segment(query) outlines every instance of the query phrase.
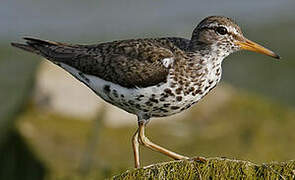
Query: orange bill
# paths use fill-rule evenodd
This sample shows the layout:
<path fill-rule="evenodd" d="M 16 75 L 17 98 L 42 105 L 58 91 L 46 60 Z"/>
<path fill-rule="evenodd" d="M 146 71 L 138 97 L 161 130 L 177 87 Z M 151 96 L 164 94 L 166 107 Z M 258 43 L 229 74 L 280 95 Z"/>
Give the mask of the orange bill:
<path fill-rule="evenodd" d="M 272 51 L 252 41 L 245 38 L 245 41 L 238 41 L 237 44 L 240 45 L 241 49 L 246 50 L 247 50 L 263 54 L 270 56 L 277 59 L 280 59 L 280 56 Z"/>

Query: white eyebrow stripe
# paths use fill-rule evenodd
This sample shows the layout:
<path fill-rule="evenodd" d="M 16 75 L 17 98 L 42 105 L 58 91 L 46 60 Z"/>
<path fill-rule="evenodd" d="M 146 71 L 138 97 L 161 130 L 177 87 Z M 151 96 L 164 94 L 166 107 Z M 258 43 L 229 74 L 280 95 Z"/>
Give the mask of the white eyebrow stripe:
<path fill-rule="evenodd" d="M 212 23 L 203 27 L 207 28 L 205 27 L 210 28 L 221 26 L 217 23 Z"/>

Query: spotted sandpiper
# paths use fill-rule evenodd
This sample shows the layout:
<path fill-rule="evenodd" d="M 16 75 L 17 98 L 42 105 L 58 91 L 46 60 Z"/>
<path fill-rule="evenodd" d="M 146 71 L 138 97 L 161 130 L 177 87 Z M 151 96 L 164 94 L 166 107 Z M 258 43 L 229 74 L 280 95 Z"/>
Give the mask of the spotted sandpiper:
<path fill-rule="evenodd" d="M 232 53 L 241 50 L 249 50 L 268 55 L 277 59 L 281 59 L 278 55 L 271 51 L 245 38 L 239 26 L 230 19 L 226 17 L 218 16 L 210 16 L 201 21 L 193 31 L 191 39 L 187 39 L 176 37 L 122 40 L 91 45 L 79 45 L 62 43 L 30 37 L 25 37 L 26 44 L 12 43 L 12 46 L 40 55 L 64 69 L 87 86 L 99 96 L 106 101 L 124 110 L 137 116 L 138 122 L 138 128 L 132 138 L 132 146 L 134 154 L 135 167 L 140 167 L 139 150 L 139 146 L 141 145 L 164 154 L 174 159 L 187 159 L 189 158 L 166 149 L 150 141 L 145 135 L 145 128 L 151 117 L 160 117 L 169 116 L 178 113 L 187 109 L 204 97 L 207 93 L 217 85 L 221 78 L 222 68 L 221 66 L 223 59 Z"/>

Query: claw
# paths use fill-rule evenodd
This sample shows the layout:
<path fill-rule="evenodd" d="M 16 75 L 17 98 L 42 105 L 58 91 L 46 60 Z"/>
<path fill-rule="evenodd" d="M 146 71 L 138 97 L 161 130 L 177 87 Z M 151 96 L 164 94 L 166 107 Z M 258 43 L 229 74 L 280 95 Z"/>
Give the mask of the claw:
<path fill-rule="evenodd" d="M 207 159 L 205 157 L 197 156 L 196 157 L 192 157 L 191 160 L 202 163 L 206 163 L 207 161 Z"/>

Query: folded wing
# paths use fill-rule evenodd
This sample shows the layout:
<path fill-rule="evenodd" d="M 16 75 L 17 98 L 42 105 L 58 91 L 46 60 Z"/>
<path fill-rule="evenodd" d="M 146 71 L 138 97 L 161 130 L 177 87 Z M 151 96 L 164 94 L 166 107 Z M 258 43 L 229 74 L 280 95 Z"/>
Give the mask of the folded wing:
<path fill-rule="evenodd" d="M 167 66 L 167 60 L 172 63 L 174 59 L 174 55 L 170 49 L 157 42 L 152 39 L 131 40 L 117 41 L 95 45 L 78 45 L 68 44 L 33 38 L 23 38 L 26 40 L 26 44 L 12 43 L 12 45 L 21 49 L 40 55 L 57 64 L 62 63 L 66 64 L 86 74 L 95 76 L 122 86 L 127 88 L 146 87 L 164 83 L 167 79 L 169 68 L 169 63 Z"/>

